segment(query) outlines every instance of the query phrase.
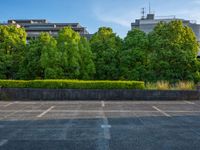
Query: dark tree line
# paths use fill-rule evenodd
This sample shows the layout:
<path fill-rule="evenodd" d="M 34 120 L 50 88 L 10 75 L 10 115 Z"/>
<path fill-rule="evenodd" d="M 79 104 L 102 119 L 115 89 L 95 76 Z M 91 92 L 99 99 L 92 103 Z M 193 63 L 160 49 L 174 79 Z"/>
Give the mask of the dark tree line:
<path fill-rule="evenodd" d="M 84 79 L 107 80 L 138 80 L 154 82 L 161 80 L 172 82 L 183 81 L 199 81 L 200 76 L 199 72 L 200 68 L 200 64 L 197 58 L 199 47 L 196 37 L 191 28 L 183 25 L 181 21 L 173 21 L 169 23 L 159 23 L 151 33 L 146 34 L 138 29 L 133 30 L 128 32 L 127 36 L 123 40 L 114 33 L 111 28 L 101 27 L 92 37 L 89 41 L 68 27 L 62 29 L 59 33 L 57 38 L 53 38 L 49 33 L 41 33 L 38 39 L 33 39 L 26 43 L 26 35 L 25 30 L 14 26 L 0 26 L 0 79 Z"/>

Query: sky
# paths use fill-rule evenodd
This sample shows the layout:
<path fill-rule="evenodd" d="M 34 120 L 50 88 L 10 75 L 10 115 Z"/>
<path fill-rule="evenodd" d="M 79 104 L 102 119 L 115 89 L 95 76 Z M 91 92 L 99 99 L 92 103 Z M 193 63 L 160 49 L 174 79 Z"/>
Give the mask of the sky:
<path fill-rule="evenodd" d="M 200 24 L 200 0 L 0 0 L 0 22 L 7 22 L 8 19 L 46 19 L 50 22 L 60 22 L 64 23 L 67 22 L 69 23 L 74 22 L 79 23 L 83 26 L 88 28 L 86 29 L 91 33 L 97 32 L 98 28 L 102 26 L 111 27 L 115 33 L 121 37 L 125 37 L 127 33 L 131 28 L 131 22 L 133 22 L 137 19 L 141 17 L 141 8 L 146 8 L 147 11 L 149 7 L 149 1 L 151 4 L 151 10 L 158 16 L 170 16 L 172 15 L 183 19 L 194 20 Z"/>

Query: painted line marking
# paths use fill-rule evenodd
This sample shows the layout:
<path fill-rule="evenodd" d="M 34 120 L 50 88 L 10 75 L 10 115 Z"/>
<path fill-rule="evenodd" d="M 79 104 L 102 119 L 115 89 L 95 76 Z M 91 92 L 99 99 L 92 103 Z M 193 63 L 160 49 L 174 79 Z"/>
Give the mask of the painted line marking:
<path fill-rule="evenodd" d="M 40 118 L 46 114 L 54 108 L 54 106 L 51 106 L 50 108 L 44 111 L 44 112 L 37 116 L 39 118 Z"/>
<path fill-rule="evenodd" d="M 80 113 L 101 113 L 101 111 L 97 110 L 53 110 L 50 112 L 57 113 L 75 113 L 73 112 Z M 153 111 L 147 111 L 143 110 L 145 111 L 141 110 L 137 111 L 132 110 L 128 111 L 130 110 L 106 110 L 103 112 L 108 113 L 153 113 L 158 112 L 157 110 Z M 175 113 L 200 113 L 200 111 L 189 111 L 179 110 L 181 111 L 177 110 L 167 110 L 164 112 Z M 20 111 L 15 111 L 16 114 L 17 112 L 20 113 L 43 113 L 44 110 L 18 110 Z M 0 110 L 0 113 L 12 113 L 12 111 L 10 110 Z"/>
<path fill-rule="evenodd" d="M 101 125 L 101 128 L 111 128 L 113 126 L 109 125 Z"/>
<path fill-rule="evenodd" d="M 105 107 L 105 103 L 106 102 L 102 101 L 101 102 L 102 107 Z"/>
<path fill-rule="evenodd" d="M 105 116 L 103 119 L 104 124 L 100 126 L 102 127 L 100 128 L 103 128 L 104 132 L 104 138 L 109 140 L 110 138 L 111 140 L 110 131 L 111 125 L 108 124 L 108 120 Z"/>
<path fill-rule="evenodd" d="M 104 138 L 109 140 L 110 138 L 111 140 L 110 131 L 111 125 L 107 124 L 103 125 L 101 125 L 101 129 L 102 127 L 104 131 Z"/>
<path fill-rule="evenodd" d="M 185 103 L 195 105 L 195 103 L 194 102 L 186 101 L 185 102 Z"/>
<path fill-rule="evenodd" d="M 9 141 L 6 139 L 0 141 L 0 146 L 6 145 L 5 144 Z"/>
<path fill-rule="evenodd" d="M 103 125 L 102 123 L 101 128 L 103 129 L 104 137 L 106 140 L 110 140 L 111 138 L 110 131 L 111 125 L 109 125 L 108 120 L 108 119 L 105 114 L 104 110 L 102 109 L 100 112 L 103 118 L 102 117 L 103 121 Z M 105 104 L 104 105 L 105 107 Z"/>
<path fill-rule="evenodd" d="M 21 108 L 23 109 L 17 110 L 10 110 L 9 114 L 4 116 L 3 115 L 3 119 L 5 119 L 17 113 L 23 112 L 27 107 L 28 106 Z"/>
<path fill-rule="evenodd" d="M 155 106 L 151 107 L 153 108 L 167 117 L 172 117 L 170 115 L 161 110 Z"/>
<path fill-rule="evenodd" d="M 3 106 L 6 107 L 7 107 L 13 104 L 16 104 L 20 102 L 15 101 L 17 102 L 12 102 L 5 105 Z"/>
<path fill-rule="evenodd" d="M 6 107 L 7 107 L 11 105 L 12 104 L 14 103 L 9 103 L 6 105 L 3 106 Z"/>
<path fill-rule="evenodd" d="M 179 101 L 175 102 L 171 101 L 167 102 L 168 101 L 144 101 L 136 102 L 138 101 L 132 102 L 119 102 L 118 101 L 114 102 L 115 104 L 128 105 L 150 105 L 157 104 L 170 105 L 175 104 L 179 105 L 177 104 L 182 105 L 186 103 L 183 101 Z M 106 102 L 109 104 L 113 104 L 113 102 L 108 101 Z"/>

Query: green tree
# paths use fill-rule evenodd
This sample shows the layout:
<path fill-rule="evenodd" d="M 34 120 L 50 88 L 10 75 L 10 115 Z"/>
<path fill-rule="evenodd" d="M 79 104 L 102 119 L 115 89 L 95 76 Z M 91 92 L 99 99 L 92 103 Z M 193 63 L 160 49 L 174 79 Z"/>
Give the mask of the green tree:
<path fill-rule="evenodd" d="M 49 35 L 49 33 L 42 33 L 39 38 L 42 53 L 41 54 L 40 63 L 41 61 L 41 66 L 44 70 L 44 78 L 47 79 L 55 79 L 62 78 L 63 73 L 60 63 L 61 65 L 60 57 L 61 59 L 61 53 L 58 51 L 57 46 L 57 42 L 54 38 Z"/>
<path fill-rule="evenodd" d="M 96 68 L 95 80 L 96 79 L 105 80 L 112 79 L 110 80 L 118 79 L 120 70 L 119 69 L 119 55 L 122 45 L 122 40 L 114 33 L 113 32 L 111 28 L 103 27 L 101 27 L 92 37 L 90 41 L 92 51 L 94 55 L 94 61 Z"/>
<path fill-rule="evenodd" d="M 136 30 L 129 31 L 127 35 L 124 40 L 124 42 L 123 51 L 122 51 L 120 56 L 121 62 L 120 66 L 121 70 L 121 78 L 129 80 L 142 80 L 142 81 L 146 80 L 147 65 L 148 47 L 148 37 L 144 32 L 139 30 L 140 29 L 134 29 Z"/>
<path fill-rule="evenodd" d="M 197 54 L 199 49 L 199 45 L 197 41 L 196 37 L 191 28 L 188 27 L 183 25 L 182 21 L 173 21 L 169 23 L 160 23 L 155 27 L 154 31 L 149 34 L 150 48 L 151 53 L 149 57 L 150 59 L 149 72 L 150 70 L 149 79 L 149 80 L 153 81 L 160 80 L 166 80 L 172 82 L 176 82 L 180 80 L 194 80 L 198 73 L 198 65 Z"/>
<path fill-rule="evenodd" d="M 78 78 L 83 79 L 93 79 L 93 77 L 95 73 L 95 66 L 93 61 L 94 57 L 90 47 L 90 45 L 88 41 L 85 37 L 81 37 L 81 39 L 79 43 L 79 48 L 80 58 L 81 56 L 80 61 L 80 77 Z"/>
<path fill-rule="evenodd" d="M 20 77 L 20 79 L 39 79 L 44 78 L 44 74 L 43 69 L 42 69 L 40 60 L 41 56 L 41 48 L 38 39 L 31 39 L 27 45 L 25 53 L 25 56 L 23 60 L 18 73 Z"/>
<path fill-rule="evenodd" d="M 60 66 L 60 54 L 58 50 L 57 49 L 57 43 L 55 39 L 48 34 L 50 33 L 41 33 L 41 35 L 36 39 L 32 39 L 29 43 L 25 54 L 25 58 L 23 61 L 23 65 L 22 65 L 20 70 L 21 78 L 24 79 L 52 79 L 61 78 L 62 76 L 62 70 Z"/>
<path fill-rule="evenodd" d="M 63 78 L 74 79 L 78 79 L 80 75 L 80 66 L 81 68 L 79 61 L 80 63 L 81 56 L 80 58 L 79 48 L 80 36 L 77 32 L 73 31 L 70 27 L 66 27 L 61 30 L 60 29 L 59 35 L 57 40 L 58 44 L 58 48 L 61 54 L 61 66 L 63 70 L 64 74 Z"/>
<path fill-rule="evenodd" d="M 20 61 L 23 59 L 25 47 L 26 45 L 26 33 L 24 29 L 22 28 L 18 28 L 15 26 L 0 26 L 0 78 L 3 79 L 16 79 L 17 77 L 17 73 L 19 69 Z"/>

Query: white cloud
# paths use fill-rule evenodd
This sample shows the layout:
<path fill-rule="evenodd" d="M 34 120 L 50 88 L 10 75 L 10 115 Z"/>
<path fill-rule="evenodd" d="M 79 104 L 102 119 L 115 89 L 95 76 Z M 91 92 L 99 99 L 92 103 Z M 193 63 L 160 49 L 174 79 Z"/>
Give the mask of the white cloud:
<path fill-rule="evenodd" d="M 95 7 L 95 10 L 94 8 L 93 12 L 95 16 L 98 20 L 103 22 L 116 24 L 126 28 L 130 28 L 131 24 L 131 23 L 136 17 L 132 11 L 130 10 L 120 10 L 114 11 L 108 10 L 104 10 L 100 8 Z"/>
<path fill-rule="evenodd" d="M 135 22 L 135 19 L 140 18 L 141 14 L 140 15 L 140 10 L 145 4 L 136 5 L 130 6 L 132 5 L 124 5 L 121 7 L 117 6 L 109 7 L 108 6 L 99 4 L 100 5 L 95 5 L 93 8 L 93 13 L 96 19 L 99 21 L 106 23 L 111 24 L 112 28 L 119 32 L 121 32 L 120 35 L 125 35 L 127 31 L 131 28 L 131 22 Z M 162 16 L 175 15 L 177 18 L 189 20 L 194 20 L 198 22 L 200 25 L 200 0 L 192 0 L 189 2 L 186 3 L 188 4 L 183 4 L 181 8 L 180 4 L 179 6 L 180 0 L 179 3 L 175 3 L 173 4 L 177 4 L 173 7 L 171 7 L 173 3 L 168 3 L 166 5 L 163 3 L 158 4 L 154 4 L 152 7 L 154 8 L 152 9 L 156 11 L 156 16 Z"/>

